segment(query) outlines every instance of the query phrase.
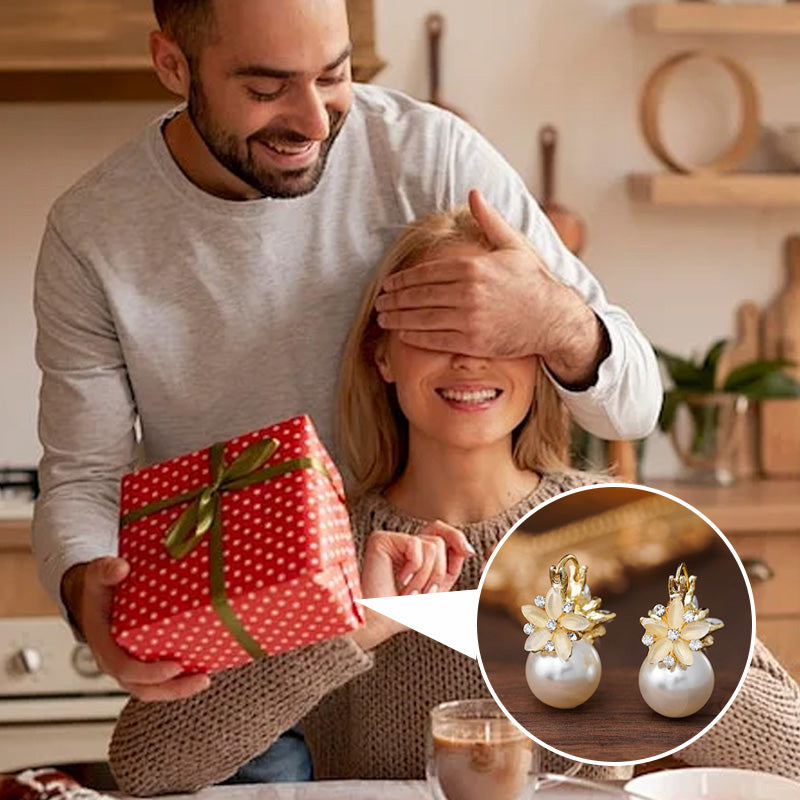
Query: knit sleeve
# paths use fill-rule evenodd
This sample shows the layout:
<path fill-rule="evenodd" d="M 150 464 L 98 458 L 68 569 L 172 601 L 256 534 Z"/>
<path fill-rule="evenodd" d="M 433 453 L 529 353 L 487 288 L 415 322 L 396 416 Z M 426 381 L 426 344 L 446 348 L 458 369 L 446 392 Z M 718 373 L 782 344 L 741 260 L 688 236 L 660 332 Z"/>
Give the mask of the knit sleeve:
<path fill-rule="evenodd" d="M 350 637 L 341 637 L 215 674 L 209 689 L 183 700 L 147 703 L 132 699 L 124 708 L 114 731 L 110 745 L 109 762 L 120 789 L 127 794 L 142 796 L 195 791 L 229 777 L 242 765 L 267 749 L 276 739 L 315 706 L 324 696 L 372 666 L 373 657 L 359 648 Z"/>
<path fill-rule="evenodd" d="M 800 780 L 800 762 L 797 757 L 800 752 L 800 689 L 797 683 L 786 671 L 763 644 L 757 639 L 751 664 L 741 690 L 727 711 L 711 730 L 677 755 L 681 760 L 696 766 L 723 766 L 762 771 Z"/>

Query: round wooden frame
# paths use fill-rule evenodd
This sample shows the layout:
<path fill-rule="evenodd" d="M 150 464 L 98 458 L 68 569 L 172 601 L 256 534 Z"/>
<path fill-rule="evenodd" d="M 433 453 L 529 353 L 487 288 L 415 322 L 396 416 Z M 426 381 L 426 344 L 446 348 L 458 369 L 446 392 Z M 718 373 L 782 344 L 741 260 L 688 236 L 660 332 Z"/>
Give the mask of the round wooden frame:
<path fill-rule="evenodd" d="M 640 103 L 640 120 L 644 137 L 648 145 L 657 158 L 673 170 L 684 173 L 717 173 L 731 171 L 741 165 L 757 144 L 760 136 L 760 104 L 755 84 L 744 68 L 728 57 L 705 51 L 697 50 L 683 52 L 669 58 L 654 70 L 645 84 Z M 706 164 L 698 165 L 683 162 L 668 149 L 662 138 L 659 123 L 659 111 L 662 98 L 669 79 L 676 68 L 691 60 L 709 60 L 722 66 L 732 78 L 739 93 L 741 114 L 739 131 L 729 146 L 718 156 Z"/>

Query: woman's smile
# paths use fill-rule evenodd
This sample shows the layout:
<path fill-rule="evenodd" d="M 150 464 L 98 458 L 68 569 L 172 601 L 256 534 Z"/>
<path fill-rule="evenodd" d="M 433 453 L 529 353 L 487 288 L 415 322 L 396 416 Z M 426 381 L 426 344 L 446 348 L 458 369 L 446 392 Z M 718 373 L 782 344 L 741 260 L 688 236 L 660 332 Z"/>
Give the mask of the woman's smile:
<path fill-rule="evenodd" d="M 459 385 L 436 388 L 435 392 L 447 405 L 456 410 L 470 412 L 487 410 L 493 406 L 503 393 L 501 388 L 483 385 L 469 384 L 459 384 Z"/>

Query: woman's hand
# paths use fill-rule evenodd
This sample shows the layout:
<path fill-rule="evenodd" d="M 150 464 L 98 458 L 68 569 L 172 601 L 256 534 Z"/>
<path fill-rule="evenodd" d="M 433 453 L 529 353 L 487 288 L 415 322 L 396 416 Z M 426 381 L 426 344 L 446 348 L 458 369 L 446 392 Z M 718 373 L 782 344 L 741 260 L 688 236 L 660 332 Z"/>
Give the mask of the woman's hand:
<path fill-rule="evenodd" d="M 466 558 L 474 557 L 476 553 L 462 532 L 442 522 L 432 522 L 414 535 L 388 531 L 374 531 L 369 537 L 364 554 L 361 579 L 362 591 L 365 598 L 398 596 L 447 591 L 456 583 Z M 362 648 L 371 649 L 395 634 L 406 629 L 401 624 L 365 607 L 366 625 L 352 636 Z"/>

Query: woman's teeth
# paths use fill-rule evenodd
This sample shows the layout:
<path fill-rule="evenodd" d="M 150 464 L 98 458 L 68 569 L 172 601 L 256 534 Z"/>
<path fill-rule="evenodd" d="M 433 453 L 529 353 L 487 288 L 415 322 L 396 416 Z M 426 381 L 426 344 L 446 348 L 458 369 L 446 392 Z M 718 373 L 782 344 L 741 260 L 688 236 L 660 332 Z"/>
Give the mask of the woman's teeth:
<path fill-rule="evenodd" d="M 438 390 L 441 397 L 446 400 L 462 403 L 478 403 L 487 402 L 495 399 L 500 395 L 500 390 L 496 389 L 488 389 L 465 391 L 443 389 Z"/>

